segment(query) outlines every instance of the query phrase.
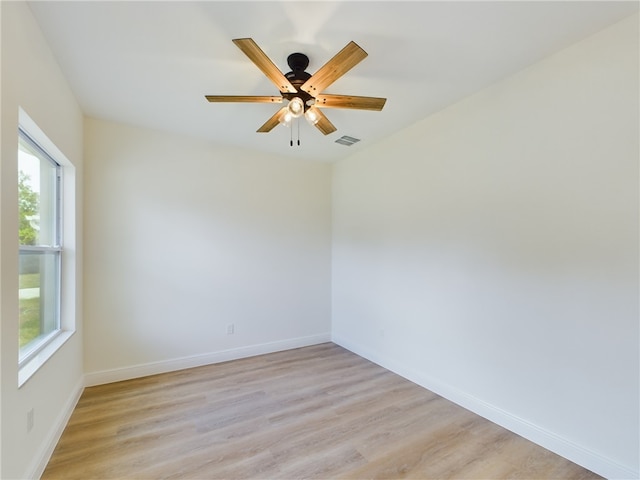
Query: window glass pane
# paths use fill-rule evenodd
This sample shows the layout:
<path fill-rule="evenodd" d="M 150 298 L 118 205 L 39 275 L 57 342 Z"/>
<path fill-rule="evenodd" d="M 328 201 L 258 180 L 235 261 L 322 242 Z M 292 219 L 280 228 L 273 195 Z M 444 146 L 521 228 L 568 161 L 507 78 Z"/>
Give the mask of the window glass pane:
<path fill-rule="evenodd" d="M 59 267 L 60 253 L 55 251 L 51 252 L 29 252 L 20 252 L 19 261 L 19 308 L 20 336 L 19 341 L 21 358 L 30 352 L 39 341 L 58 329 L 59 293 Z"/>
<path fill-rule="evenodd" d="M 59 244 L 58 233 L 58 165 L 25 138 L 20 135 L 18 163 L 19 175 L 20 241 L 20 245 L 37 245 L 54 246 Z"/>
<path fill-rule="evenodd" d="M 28 360 L 30 354 L 36 351 L 48 341 L 60 328 L 60 265 L 61 249 L 60 242 L 59 165 L 25 133 L 20 130 L 19 137 L 18 166 L 19 235 L 20 250 L 19 281 L 19 333 L 20 361 Z"/>

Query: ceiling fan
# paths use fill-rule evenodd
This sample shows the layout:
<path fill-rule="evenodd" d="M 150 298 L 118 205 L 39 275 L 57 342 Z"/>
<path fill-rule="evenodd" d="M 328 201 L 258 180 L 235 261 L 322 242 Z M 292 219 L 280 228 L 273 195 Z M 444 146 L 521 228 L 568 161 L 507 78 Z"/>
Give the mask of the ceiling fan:
<path fill-rule="evenodd" d="M 289 102 L 264 123 L 256 132 L 268 133 L 279 124 L 288 125 L 294 119 L 304 115 L 306 119 L 325 135 L 335 132 L 336 128 L 322 112 L 319 107 L 355 109 L 381 111 L 387 98 L 326 94 L 322 93 L 326 88 L 365 58 L 368 54 L 353 41 L 348 44 L 313 75 L 305 71 L 309 63 L 308 57 L 301 53 L 294 53 L 288 56 L 287 61 L 291 71 L 285 75 L 278 68 L 250 37 L 232 40 L 280 91 L 280 96 L 262 96 L 206 95 L 205 98 L 211 102 L 282 103 L 285 99 Z"/>

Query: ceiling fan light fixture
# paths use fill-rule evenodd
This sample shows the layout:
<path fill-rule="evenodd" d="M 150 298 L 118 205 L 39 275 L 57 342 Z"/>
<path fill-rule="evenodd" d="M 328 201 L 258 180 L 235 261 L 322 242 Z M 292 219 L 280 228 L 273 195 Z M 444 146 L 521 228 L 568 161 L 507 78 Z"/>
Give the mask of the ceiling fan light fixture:
<path fill-rule="evenodd" d="M 292 98 L 287 106 L 288 111 L 292 116 L 293 118 L 297 118 L 303 115 L 305 107 L 304 103 L 301 98 L 297 97 Z"/>
<path fill-rule="evenodd" d="M 314 107 L 310 107 L 305 113 L 305 117 L 310 124 L 312 125 L 316 125 L 320 119 L 319 115 Z"/>
<path fill-rule="evenodd" d="M 288 110 L 285 110 L 283 114 L 281 115 L 279 120 L 280 124 L 286 127 L 290 126 L 293 116 Z"/>

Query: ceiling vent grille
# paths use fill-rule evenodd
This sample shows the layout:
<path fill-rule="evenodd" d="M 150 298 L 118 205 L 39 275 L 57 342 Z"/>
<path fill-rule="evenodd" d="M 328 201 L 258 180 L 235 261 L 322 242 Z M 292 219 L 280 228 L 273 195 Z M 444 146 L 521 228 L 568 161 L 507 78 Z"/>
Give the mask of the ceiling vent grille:
<path fill-rule="evenodd" d="M 337 143 L 343 145 L 350 146 L 360 141 L 360 139 L 357 139 L 353 137 L 347 136 L 345 135 L 336 140 L 335 143 Z"/>

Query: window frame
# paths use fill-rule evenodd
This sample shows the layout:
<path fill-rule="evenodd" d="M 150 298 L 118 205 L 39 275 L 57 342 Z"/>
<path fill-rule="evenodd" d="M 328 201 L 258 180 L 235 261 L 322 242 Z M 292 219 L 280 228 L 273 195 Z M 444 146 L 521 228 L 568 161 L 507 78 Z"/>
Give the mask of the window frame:
<path fill-rule="evenodd" d="M 64 239 L 63 252 L 60 257 L 61 265 L 60 332 L 27 361 L 23 361 L 18 367 L 17 385 L 20 389 L 74 336 L 81 321 L 81 307 L 80 303 L 81 289 L 81 248 L 82 244 L 80 235 L 81 217 L 79 213 L 81 193 L 78 189 L 79 172 L 75 165 L 49 137 L 22 107 L 18 107 L 18 127 L 25 131 L 30 137 L 55 159 L 62 169 L 61 184 L 61 207 L 59 211 L 61 218 L 60 239 Z M 16 316 L 15 360 L 17 365 L 19 354 L 18 319 Z M 18 246 L 18 226 L 16 223 L 16 248 L 15 253 L 17 266 L 19 253 Z M 15 167 L 17 176 L 17 162 L 18 136 L 16 131 L 15 141 L 16 161 Z M 81 161 L 81 151 L 76 149 L 75 153 Z M 19 279 L 16 274 L 15 283 L 17 292 Z M 72 142 L 66 146 L 71 148 L 78 146 Z M 17 294 L 15 298 L 16 304 L 18 300 Z"/>
<path fill-rule="evenodd" d="M 18 348 L 18 364 L 20 369 L 35 358 L 46 348 L 62 333 L 62 323 L 61 319 L 63 264 L 62 260 L 63 252 L 63 220 L 62 216 L 63 208 L 63 166 L 39 143 L 33 137 L 23 126 L 19 124 L 18 133 L 18 142 L 22 141 L 34 150 L 40 160 L 49 162 L 54 169 L 55 178 L 52 198 L 53 202 L 53 232 L 51 245 L 40 243 L 36 245 L 25 245 L 19 244 L 19 256 L 25 255 L 39 255 L 42 259 L 46 255 L 54 254 L 54 286 L 53 329 L 49 332 L 38 337 L 24 346 Z"/>

